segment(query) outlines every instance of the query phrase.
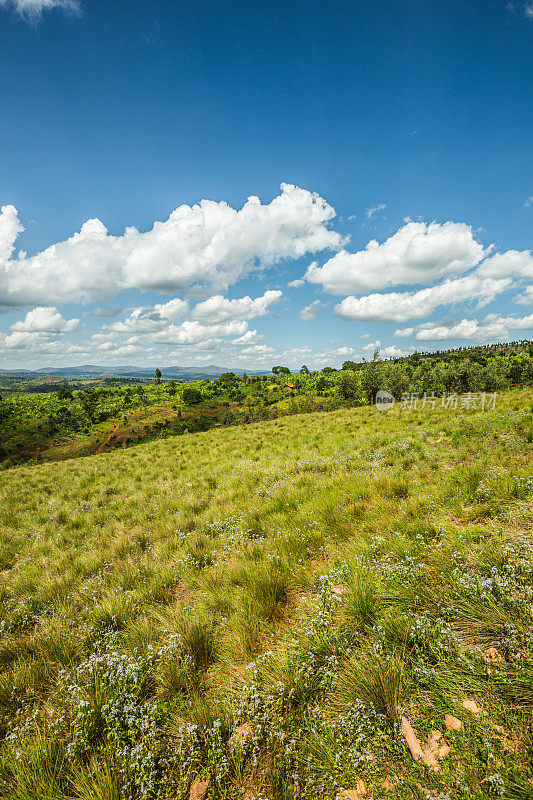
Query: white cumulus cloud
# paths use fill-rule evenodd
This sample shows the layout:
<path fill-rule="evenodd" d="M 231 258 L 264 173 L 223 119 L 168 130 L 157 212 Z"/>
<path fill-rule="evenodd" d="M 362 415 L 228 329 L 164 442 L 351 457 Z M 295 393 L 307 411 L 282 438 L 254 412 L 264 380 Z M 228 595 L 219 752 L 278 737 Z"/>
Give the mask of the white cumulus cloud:
<path fill-rule="evenodd" d="M 370 241 L 364 250 L 353 253 L 342 250 L 320 267 L 315 263 L 310 265 L 305 276 L 310 283 L 321 284 L 325 291 L 332 294 L 350 294 L 368 290 L 406 284 L 430 283 L 444 276 L 460 274 L 477 265 L 485 254 L 483 246 L 475 240 L 471 227 L 463 223 L 447 222 L 443 224 L 416 222 L 409 222 L 381 244 L 374 240 Z"/>
<path fill-rule="evenodd" d="M 515 277 L 519 279 L 533 279 L 533 256 L 530 250 L 521 251 L 509 250 L 502 253 L 498 253 L 488 258 L 480 265 L 476 271 L 478 275 L 485 277 L 497 278 L 504 277 Z"/>
<path fill-rule="evenodd" d="M 265 340 L 266 336 L 263 334 L 259 334 L 257 330 L 248 330 L 241 336 L 231 341 L 232 344 L 240 345 L 244 345 L 248 346 L 257 344 Z"/>
<path fill-rule="evenodd" d="M 75 318 L 66 321 L 56 307 L 37 307 L 27 313 L 25 319 L 13 323 L 9 328 L 10 334 L 0 333 L 0 346 L 5 352 L 14 351 L 24 351 L 25 355 L 34 354 L 49 354 L 63 352 L 64 346 L 60 340 L 64 335 L 76 332 L 80 326 L 80 320 Z"/>
<path fill-rule="evenodd" d="M 203 200 L 194 206 L 183 205 L 173 211 L 165 222 L 155 222 L 150 230 L 142 232 L 133 227 L 127 228 L 122 236 L 110 235 L 101 220 L 91 219 L 84 223 L 79 232 L 33 256 L 12 257 L 16 239 L 23 227 L 13 206 L 3 206 L 0 218 L 0 299 L 4 306 L 31 305 L 55 305 L 68 302 L 84 302 L 112 297 L 126 287 L 170 293 L 199 286 L 218 290 L 225 289 L 251 272 L 261 270 L 289 258 L 297 258 L 326 249 L 337 249 L 347 240 L 327 227 L 335 215 L 334 209 L 319 195 L 289 184 L 281 184 L 281 193 L 269 203 L 263 205 L 257 196 L 250 197 L 239 211 L 225 203 Z"/>
<path fill-rule="evenodd" d="M 245 348 L 241 351 L 241 355 L 245 355 L 250 356 L 250 355 L 259 356 L 266 356 L 274 352 L 273 348 L 266 345 L 260 345 L 258 344 Z"/>
<path fill-rule="evenodd" d="M 152 335 L 152 342 L 175 344 L 195 344 L 207 339 L 214 339 L 219 337 L 234 336 L 239 336 L 245 334 L 249 324 L 245 321 L 235 321 L 227 322 L 215 325 L 205 325 L 195 320 L 187 320 L 179 325 L 171 325 L 163 330 Z"/>
<path fill-rule="evenodd" d="M 370 342 L 361 348 L 363 349 L 361 350 L 368 351 L 373 351 L 377 349 L 381 346 L 381 343 L 379 339 L 374 342 Z"/>
<path fill-rule="evenodd" d="M 6 205 L 1 207 L 0 212 L 0 266 L 7 264 L 14 250 L 14 244 L 18 234 L 24 230 L 23 226 L 18 217 L 17 209 L 12 205 Z"/>
<path fill-rule="evenodd" d="M 533 330 L 533 314 L 519 318 L 511 316 L 504 317 L 493 314 L 488 316 L 482 321 L 465 318 L 455 324 L 447 325 L 436 323 L 429 323 L 421 326 L 415 338 L 420 341 L 469 340 L 486 342 L 508 338 L 513 331 L 528 331 Z"/>
<path fill-rule="evenodd" d="M 127 334 L 156 331 L 164 327 L 169 323 L 174 322 L 185 317 L 189 311 L 189 306 L 187 302 L 177 298 L 175 298 L 164 304 L 157 304 L 151 307 L 138 307 L 134 309 L 125 321 L 110 323 L 103 326 L 102 330 L 119 334 Z"/>
<path fill-rule="evenodd" d="M 403 349 L 399 348 L 395 345 L 391 345 L 383 348 L 380 352 L 381 357 L 386 358 L 397 358 L 405 356 L 414 351 L 414 348 Z"/>
<path fill-rule="evenodd" d="M 79 329 L 79 319 L 75 318 L 66 321 L 56 307 L 37 307 L 27 313 L 24 320 L 13 323 L 10 327 L 11 332 L 12 331 L 46 333 L 71 333 Z"/>
<path fill-rule="evenodd" d="M 246 345 L 255 344 L 265 338 L 256 331 L 248 331 L 248 320 L 266 315 L 271 305 L 279 301 L 282 294 L 279 290 L 266 291 L 261 297 L 253 299 L 248 296 L 231 300 L 220 295 L 214 296 L 198 304 L 191 310 L 187 301 L 175 298 L 166 303 L 135 308 L 125 320 L 104 324 L 96 336 L 109 340 L 125 337 L 133 337 L 146 336 L 146 341 L 185 344 L 194 344 L 206 340 L 229 336 L 240 336 L 233 342 Z"/>
<path fill-rule="evenodd" d="M 192 313 L 192 317 L 198 320 L 212 323 L 225 321 L 233 319 L 251 319 L 255 317 L 263 316 L 267 314 L 271 305 L 280 301 L 282 294 L 281 290 L 268 290 L 263 296 L 253 299 L 248 296 L 238 299 L 231 300 L 220 295 L 215 295 L 196 305 Z"/>
<path fill-rule="evenodd" d="M 412 335 L 414 333 L 415 329 L 414 327 L 406 327 L 408 328 L 400 329 L 396 329 L 394 332 L 394 336 L 399 338 L 408 337 Z"/>
<path fill-rule="evenodd" d="M 328 305 L 319 300 L 314 301 L 303 309 L 301 311 L 299 315 L 301 319 L 306 321 L 313 320 L 317 317 L 318 314 L 326 305 Z"/>
<path fill-rule="evenodd" d="M 512 278 L 495 279 L 477 277 L 476 274 L 453 280 L 449 280 L 435 286 L 413 292 L 376 293 L 360 297 L 348 296 L 333 309 L 337 316 L 353 320 L 402 322 L 411 319 L 428 316 L 440 306 L 448 305 L 475 298 L 480 306 L 487 304 L 498 294 L 504 291 L 512 285 Z"/>
<path fill-rule="evenodd" d="M 516 303 L 522 305 L 533 305 L 533 285 L 526 286 L 523 294 L 516 297 L 515 300 Z"/>

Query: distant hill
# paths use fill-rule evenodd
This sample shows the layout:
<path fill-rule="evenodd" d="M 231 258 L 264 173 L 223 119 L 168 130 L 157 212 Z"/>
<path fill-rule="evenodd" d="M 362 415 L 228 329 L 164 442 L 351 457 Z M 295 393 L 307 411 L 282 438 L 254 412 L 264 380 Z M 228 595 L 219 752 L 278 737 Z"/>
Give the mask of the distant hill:
<path fill-rule="evenodd" d="M 16 370 L 0 369 L 0 374 L 11 376 L 24 376 L 55 375 L 67 377 L 72 376 L 102 375 L 136 377 L 150 377 L 154 375 L 155 367 L 144 368 L 132 365 L 106 366 L 89 364 L 85 365 L 66 367 L 45 367 L 34 370 L 20 369 Z M 238 368 L 223 367 L 212 364 L 201 368 L 195 367 L 184 367 L 176 365 L 161 368 L 163 379 L 174 378 L 209 378 L 230 371 L 240 376 L 244 374 L 262 374 L 265 370 L 245 370 Z"/>
<path fill-rule="evenodd" d="M 398 362 L 418 362 L 419 358 L 448 361 L 457 357 L 466 358 L 483 363 L 487 356 L 524 352 L 533 348 L 533 342 L 529 338 L 510 342 L 503 342 L 456 347 L 445 350 L 441 349 L 423 350 L 399 356 L 393 356 L 383 360 Z M 131 365 L 105 366 L 101 365 L 85 364 L 85 365 L 61 367 L 46 366 L 35 370 L 23 369 L 0 369 L 0 375 L 16 377 L 37 377 L 45 375 L 68 377 L 99 376 L 141 378 L 154 377 L 155 367 L 142 367 Z M 270 369 L 254 370 L 208 364 L 202 367 L 172 365 L 160 367 L 164 381 L 172 378 L 187 379 L 215 378 L 225 372 L 233 372 L 236 376 L 270 374 Z M 343 366 L 356 364 L 347 360 Z M 364 358 L 362 362 L 357 362 L 359 367 L 363 366 Z"/>

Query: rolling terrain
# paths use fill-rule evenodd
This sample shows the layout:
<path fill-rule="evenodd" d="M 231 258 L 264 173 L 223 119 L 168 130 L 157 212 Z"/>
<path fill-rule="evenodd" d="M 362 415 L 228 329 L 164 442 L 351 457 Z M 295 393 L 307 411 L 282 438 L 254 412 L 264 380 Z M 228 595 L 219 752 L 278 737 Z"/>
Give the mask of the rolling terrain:
<path fill-rule="evenodd" d="M 533 400 L 530 388 L 499 392 L 493 409 L 459 403 L 457 408 L 404 409 L 399 402 L 386 414 L 370 406 L 301 415 L 172 437 L 84 458 L 16 467 L 3 471 L 0 487 L 0 630 L 0 797 L 16 800 L 212 798 L 441 798 L 532 798 L 533 616 Z"/>

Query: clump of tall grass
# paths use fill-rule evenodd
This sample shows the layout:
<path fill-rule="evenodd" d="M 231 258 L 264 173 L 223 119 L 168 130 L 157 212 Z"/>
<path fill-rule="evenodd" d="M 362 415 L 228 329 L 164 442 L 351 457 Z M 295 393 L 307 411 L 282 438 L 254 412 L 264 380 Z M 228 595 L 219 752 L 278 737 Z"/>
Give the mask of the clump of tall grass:
<path fill-rule="evenodd" d="M 368 649 L 353 657 L 343 666 L 334 689 L 330 697 L 331 706 L 339 714 L 345 713 L 358 700 L 378 713 L 384 715 L 392 722 L 398 722 L 400 705 L 406 698 L 409 682 L 404 660 L 397 652 L 383 653 Z"/>
<path fill-rule="evenodd" d="M 188 543 L 185 550 L 185 558 L 187 563 L 191 565 L 194 570 L 199 571 L 203 570 L 207 567 L 211 566 L 214 562 L 211 543 L 207 537 L 198 535 L 193 541 Z"/>
<path fill-rule="evenodd" d="M 68 758 L 64 743 L 44 729 L 38 728 L 15 747 L 9 746 L 0 767 L 0 796 L 9 800 L 31 800 L 38 797 L 44 800 L 56 800 L 60 797 L 68 797 L 71 793 L 72 765 Z"/>
<path fill-rule="evenodd" d="M 526 443 L 530 444 L 533 443 L 533 413 L 526 417 L 521 421 L 517 427 L 519 435 L 522 436 Z"/>
<path fill-rule="evenodd" d="M 180 627 L 181 648 L 184 654 L 190 658 L 196 670 L 205 670 L 216 661 L 218 651 L 216 635 L 213 625 L 206 621 L 193 618 L 191 619 L 185 619 Z"/>
<path fill-rule="evenodd" d="M 378 581 L 374 572 L 370 566 L 361 565 L 349 571 L 345 580 L 348 591 L 343 596 L 342 611 L 348 625 L 354 625 L 363 630 L 373 627 L 378 621 L 382 604 Z"/>
<path fill-rule="evenodd" d="M 245 563 L 233 570 L 232 579 L 235 584 L 243 587 L 246 592 L 248 607 L 250 611 L 254 610 L 256 615 L 265 620 L 272 621 L 281 619 L 284 607 L 288 599 L 291 582 L 291 573 L 285 562 L 278 557 L 272 557 L 261 563 Z"/>

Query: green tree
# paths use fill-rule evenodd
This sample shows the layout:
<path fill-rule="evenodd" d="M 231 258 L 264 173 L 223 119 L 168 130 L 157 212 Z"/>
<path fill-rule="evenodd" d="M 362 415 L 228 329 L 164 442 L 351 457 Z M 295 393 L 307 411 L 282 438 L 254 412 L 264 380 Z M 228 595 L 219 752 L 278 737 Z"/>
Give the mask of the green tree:
<path fill-rule="evenodd" d="M 157 384 L 159 384 L 161 380 L 162 374 L 160 369 L 156 367 L 155 372 L 155 377 L 154 375 Z"/>
<path fill-rule="evenodd" d="M 183 402 L 187 405 L 195 405 L 201 402 L 203 398 L 202 394 L 197 388 L 190 386 L 185 386 L 182 391 L 182 396 Z"/>
<path fill-rule="evenodd" d="M 382 388 L 383 381 L 382 364 L 380 361 L 379 350 L 376 349 L 371 362 L 365 363 L 361 371 L 360 379 L 362 388 L 371 403 L 374 403 L 377 391 Z"/>
<path fill-rule="evenodd" d="M 54 433 L 62 429 L 69 429 L 78 430 L 80 426 L 79 426 L 78 421 L 67 406 L 61 406 L 52 410 L 48 416 L 48 422 L 53 433 Z"/>
<path fill-rule="evenodd" d="M 58 394 L 58 398 L 60 401 L 71 400 L 73 399 L 73 392 L 69 389 L 67 383 L 59 388 Z"/>
<path fill-rule="evenodd" d="M 85 412 L 91 423 L 95 421 L 96 410 L 99 400 L 99 391 L 93 387 L 88 387 L 79 393 L 78 398 Z"/>
<path fill-rule="evenodd" d="M 13 403 L 7 400 L 0 400 L 0 424 L 5 422 L 10 419 L 10 417 L 14 416 L 15 411 L 15 407 Z"/>
<path fill-rule="evenodd" d="M 347 371 L 342 375 L 338 391 L 344 399 L 349 402 L 355 402 L 360 401 L 361 397 L 360 384 L 356 375 L 352 371 Z"/>
<path fill-rule="evenodd" d="M 322 374 L 318 379 L 316 383 L 316 389 L 319 393 L 323 392 L 326 388 L 327 386 L 327 382 Z"/>
<path fill-rule="evenodd" d="M 230 387 L 228 393 L 229 397 L 234 401 L 240 403 L 244 398 L 244 393 L 242 389 L 237 385 Z"/>

